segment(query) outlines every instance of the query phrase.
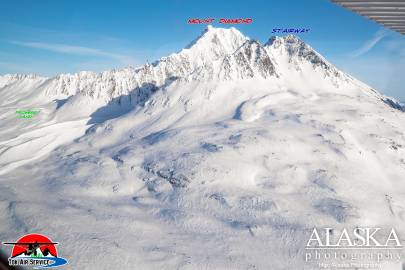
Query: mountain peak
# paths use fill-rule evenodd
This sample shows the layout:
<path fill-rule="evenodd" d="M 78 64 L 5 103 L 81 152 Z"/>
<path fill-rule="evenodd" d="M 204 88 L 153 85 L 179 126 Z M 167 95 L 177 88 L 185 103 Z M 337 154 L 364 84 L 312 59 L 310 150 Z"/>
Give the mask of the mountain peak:
<path fill-rule="evenodd" d="M 202 33 L 194 40 L 187 46 L 186 45 L 185 49 L 205 49 L 209 47 L 223 47 L 228 53 L 232 53 L 234 51 L 245 42 L 248 38 L 241 33 L 240 31 L 233 27 L 229 28 L 216 28 L 209 24 Z"/>
<path fill-rule="evenodd" d="M 210 31 L 214 29 L 216 29 L 211 25 L 209 25 L 207 26 L 205 31 L 208 32 L 206 31 Z"/>
<path fill-rule="evenodd" d="M 298 36 L 291 34 L 289 34 L 285 36 L 280 37 L 283 39 L 287 42 L 292 43 L 304 43 Z"/>
<path fill-rule="evenodd" d="M 284 44 L 292 45 L 295 44 L 301 45 L 305 46 L 306 45 L 304 41 L 301 40 L 298 36 L 291 34 L 283 36 L 271 36 L 267 42 L 266 41 L 265 46 L 273 46 L 277 47 L 283 43 Z"/>

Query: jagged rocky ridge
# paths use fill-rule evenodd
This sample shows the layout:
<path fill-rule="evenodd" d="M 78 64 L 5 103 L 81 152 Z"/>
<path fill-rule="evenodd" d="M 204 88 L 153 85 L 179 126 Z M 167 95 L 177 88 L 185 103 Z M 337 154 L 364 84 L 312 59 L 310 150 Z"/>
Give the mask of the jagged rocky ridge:
<path fill-rule="evenodd" d="M 234 28 L 227 29 L 215 28 L 209 26 L 198 38 L 178 53 L 172 54 L 151 64 L 146 64 L 138 68 L 131 67 L 97 73 L 85 71 L 73 74 L 61 74 L 51 78 L 45 78 L 34 75 L 7 75 L 0 77 L 0 87 L 5 87 L 22 80 L 32 80 L 40 82 L 39 89 L 45 96 L 56 97 L 54 96 L 67 97 L 78 93 L 96 98 L 101 98 L 107 101 L 129 93 L 146 85 L 159 87 L 172 80 L 195 81 L 228 80 L 255 78 L 266 78 L 284 76 L 278 68 L 281 55 L 288 63 L 288 69 L 300 71 L 300 67 L 303 62 L 310 63 L 314 70 L 319 70 L 328 78 L 333 81 L 350 80 L 350 77 L 339 71 L 308 45 L 297 37 L 292 35 L 271 38 L 264 45 L 257 41 L 248 38 Z"/>

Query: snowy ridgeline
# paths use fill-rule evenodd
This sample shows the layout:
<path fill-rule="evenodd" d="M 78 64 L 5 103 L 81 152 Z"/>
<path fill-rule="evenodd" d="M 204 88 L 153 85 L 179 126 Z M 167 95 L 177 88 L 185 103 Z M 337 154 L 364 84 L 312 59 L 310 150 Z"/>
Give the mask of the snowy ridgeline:
<path fill-rule="evenodd" d="M 402 106 L 395 100 L 384 96 L 336 68 L 296 36 L 274 37 L 263 45 L 244 36 L 235 29 L 218 29 L 210 27 L 182 51 L 141 67 L 109 71 L 98 74 L 89 72 L 45 78 L 32 75 L 8 75 L 0 77 L 0 195 L 0 239 L 16 239 L 26 232 L 44 233 L 60 242 L 59 253 L 70 260 L 69 268 L 102 269 L 216 269 L 317 269 L 317 262 L 305 262 L 304 249 L 314 227 L 333 227 L 338 235 L 340 229 L 361 226 L 395 227 L 401 239 L 405 239 L 405 118 Z M 34 110 L 40 112 L 30 119 L 16 119 L 16 110 Z M 381 269 L 399 269 L 405 259 L 381 263 Z"/>
<path fill-rule="evenodd" d="M 303 63 L 310 63 L 314 69 L 320 68 L 325 75 L 334 75 L 329 77 L 338 84 L 338 79 L 348 80 L 345 76 L 330 64 L 309 46 L 292 34 L 284 37 L 273 37 L 263 45 L 255 40 L 251 40 L 235 29 L 218 29 L 209 26 L 204 33 L 178 53 L 162 58 L 158 61 L 138 68 L 128 68 L 103 72 L 98 74 L 93 72 L 82 72 L 74 74 L 62 74 L 52 78 L 45 78 L 34 75 L 7 75 L 0 77 L 0 87 L 11 86 L 24 80 L 26 84 L 37 83 L 38 91 L 52 97 L 59 96 L 68 96 L 80 93 L 91 96 L 104 98 L 108 100 L 127 94 L 146 84 L 152 84 L 157 87 L 163 86 L 175 79 L 181 79 L 185 81 L 194 81 L 231 80 L 253 78 L 264 78 L 277 77 L 283 74 L 287 61 L 292 69 L 300 70 Z"/>

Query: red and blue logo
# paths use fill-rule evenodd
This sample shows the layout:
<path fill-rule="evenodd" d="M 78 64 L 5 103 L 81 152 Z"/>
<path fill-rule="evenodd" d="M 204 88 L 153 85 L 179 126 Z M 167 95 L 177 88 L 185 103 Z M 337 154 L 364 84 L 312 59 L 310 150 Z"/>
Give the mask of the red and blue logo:
<path fill-rule="evenodd" d="M 59 257 L 56 246 L 59 243 L 51 241 L 51 239 L 43 235 L 39 234 L 28 234 L 18 239 L 16 242 L 4 242 L 3 245 L 9 245 L 13 246 L 11 256 L 8 260 L 10 266 L 29 266 L 35 269 L 56 267 L 64 265 L 68 263 L 66 259 Z"/>

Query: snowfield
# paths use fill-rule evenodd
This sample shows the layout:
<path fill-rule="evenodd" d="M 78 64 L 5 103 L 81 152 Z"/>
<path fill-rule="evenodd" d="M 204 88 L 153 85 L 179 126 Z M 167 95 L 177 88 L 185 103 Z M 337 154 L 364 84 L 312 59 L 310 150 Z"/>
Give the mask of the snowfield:
<path fill-rule="evenodd" d="M 378 92 L 336 68 L 309 46 L 295 36 L 274 37 L 264 44 L 246 37 L 235 28 L 227 29 L 209 27 L 200 36 L 180 52 L 141 67 L 94 73 L 62 74 L 52 78 L 44 78 L 33 75 L 5 75 L 0 78 L 0 240 L 14 241 L 25 233 L 41 233 L 60 243 L 58 249 L 61 256 L 70 260 L 67 269 L 318 269 L 318 262 L 305 260 L 305 247 L 314 227 L 334 227 L 337 236 L 342 228 L 370 227 L 395 228 L 400 238 L 405 239 L 405 114 L 400 103 Z M 405 252 L 401 251 L 402 259 L 381 261 L 379 269 L 404 269 Z M 15 111 L 20 109 L 39 109 L 40 113 L 30 119 L 17 119 Z"/>

